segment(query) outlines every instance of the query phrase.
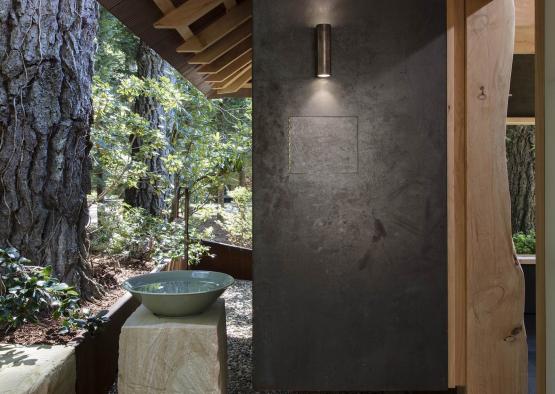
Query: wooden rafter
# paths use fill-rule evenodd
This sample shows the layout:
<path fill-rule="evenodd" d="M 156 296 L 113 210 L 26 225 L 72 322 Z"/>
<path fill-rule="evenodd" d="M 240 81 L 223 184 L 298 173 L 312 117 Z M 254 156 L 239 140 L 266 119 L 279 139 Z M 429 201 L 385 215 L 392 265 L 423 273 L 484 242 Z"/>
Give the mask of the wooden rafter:
<path fill-rule="evenodd" d="M 252 78 L 252 65 L 249 65 L 243 73 L 233 82 L 226 87 L 220 90 L 218 90 L 218 94 L 227 94 L 234 93 L 240 90 L 244 85 L 246 83 Z"/>
<path fill-rule="evenodd" d="M 214 89 L 218 90 L 227 88 L 241 78 L 243 80 L 246 76 L 250 76 L 252 72 L 252 68 L 250 64 L 248 64 L 248 65 L 239 70 L 235 73 L 222 82 L 216 83 L 213 85 Z"/>
<path fill-rule="evenodd" d="M 217 73 L 208 75 L 205 79 L 205 81 L 210 82 L 221 82 L 223 81 L 252 62 L 252 51 L 248 51 L 232 62 L 228 64 L 225 68 L 218 72 Z"/>
<path fill-rule="evenodd" d="M 222 3 L 223 0 L 189 0 L 177 8 L 176 8 L 154 23 L 154 28 L 177 28 L 181 26 L 188 26 L 203 16 Z"/>
<path fill-rule="evenodd" d="M 164 15 L 165 15 L 173 11 L 176 8 L 171 0 L 153 0 L 154 2 Z M 187 40 L 194 36 L 194 35 L 188 26 L 179 26 L 176 30 L 184 40 Z"/>
<path fill-rule="evenodd" d="M 164 15 L 153 24 L 156 29 L 175 29 L 183 39 L 184 43 L 176 48 L 177 53 L 193 53 L 188 56 L 187 63 L 194 66 L 194 72 L 203 75 L 204 82 L 210 86 L 217 95 L 234 94 L 243 94 L 251 90 L 252 82 L 252 0 L 247 0 L 240 2 L 236 0 L 189 0 L 176 7 L 172 0 L 152 0 Z M 226 13 L 218 17 L 214 10 L 223 4 Z M 198 22 L 201 18 L 207 22 L 198 27 Z M 196 23 L 195 32 L 189 27 Z"/>
<path fill-rule="evenodd" d="M 243 66 L 243 67 L 237 69 L 232 72 L 228 73 L 225 78 L 219 77 L 215 78 L 217 74 L 209 75 L 205 80 L 206 82 L 210 82 L 214 88 L 214 90 L 219 82 L 223 82 L 236 75 L 242 71 L 247 66 Z M 249 65 L 250 63 L 246 64 Z"/>
<path fill-rule="evenodd" d="M 216 74 L 208 75 L 205 79 L 206 82 L 213 84 L 214 87 L 217 83 L 225 81 L 229 78 L 242 70 L 247 66 L 252 64 L 252 61 L 248 61 L 240 66 L 231 68 L 228 70 L 227 68 Z"/>
<path fill-rule="evenodd" d="M 209 64 L 203 66 L 198 69 L 198 72 L 202 74 L 214 74 L 219 72 L 225 68 L 228 65 L 243 55 L 247 53 L 252 50 L 251 44 L 251 40 L 249 38 L 243 42 L 221 57 L 217 59 L 213 62 Z"/>
<path fill-rule="evenodd" d="M 226 14 L 211 24 L 199 33 L 187 41 L 182 45 L 178 47 L 177 51 L 186 53 L 188 52 L 197 53 L 202 51 L 210 46 L 235 29 L 240 25 L 248 20 L 252 17 L 252 0 L 247 0 L 228 11 Z"/>
<path fill-rule="evenodd" d="M 252 32 L 252 22 L 249 20 L 239 27 L 205 50 L 193 56 L 189 62 L 191 64 L 209 64 L 251 36 Z"/>

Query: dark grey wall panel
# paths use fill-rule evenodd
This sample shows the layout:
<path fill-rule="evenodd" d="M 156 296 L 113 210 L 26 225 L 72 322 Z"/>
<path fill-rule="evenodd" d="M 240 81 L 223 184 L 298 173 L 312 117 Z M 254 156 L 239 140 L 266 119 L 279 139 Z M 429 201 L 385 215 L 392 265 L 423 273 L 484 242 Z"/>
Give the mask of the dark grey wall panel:
<path fill-rule="evenodd" d="M 535 55 L 514 55 L 512 68 L 508 112 L 509 117 L 535 117 Z"/>
<path fill-rule="evenodd" d="M 255 0 L 254 7 L 254 340 L 255 386 L 289 390 L 439 390 L 447 388 L 446 125 L 446 73 L 445 0 Z M 315 79 L 314 26 L 318 23 L 332 23 L 332 78 Z"/>

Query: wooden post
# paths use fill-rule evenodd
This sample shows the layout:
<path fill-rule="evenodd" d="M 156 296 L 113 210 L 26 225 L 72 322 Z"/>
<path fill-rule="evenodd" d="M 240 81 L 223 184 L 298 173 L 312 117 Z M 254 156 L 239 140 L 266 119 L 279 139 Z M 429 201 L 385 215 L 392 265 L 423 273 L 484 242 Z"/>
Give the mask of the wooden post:
<path fill-rule="evenodd" d="M 511 229 L 510 206 L 505 150 L 505 130 L 513 52 L 515 24 L 514 0 L 466 0 L 467 28 L 466 55 L 466 121 L 467 235 L 467 372 L 466 385 L 468 394 L 500 393 L 507 394 L 521 394 L 527 392 L 527 352 L 526 337 L 523 323 L 524 305 L 524 280 L 522 270 L 513 249 Z"/>

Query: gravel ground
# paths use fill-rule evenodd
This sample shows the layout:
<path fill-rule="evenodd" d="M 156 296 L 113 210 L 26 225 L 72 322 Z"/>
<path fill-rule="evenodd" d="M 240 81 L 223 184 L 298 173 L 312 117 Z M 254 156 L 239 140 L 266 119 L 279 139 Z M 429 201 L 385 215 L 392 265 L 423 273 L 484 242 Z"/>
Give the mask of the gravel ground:
<path fill-rule="evenodd" d="M 252 389 L 251 367 L 252 363 L 252 304 L 251 281 L 238 281 L 237 280 L 234 285 L 227 289 L 223 296 L 226 302 L 226 314 L 228 345 L 228 386 L 230 394 L 239 394 L 255 393 Z"/>

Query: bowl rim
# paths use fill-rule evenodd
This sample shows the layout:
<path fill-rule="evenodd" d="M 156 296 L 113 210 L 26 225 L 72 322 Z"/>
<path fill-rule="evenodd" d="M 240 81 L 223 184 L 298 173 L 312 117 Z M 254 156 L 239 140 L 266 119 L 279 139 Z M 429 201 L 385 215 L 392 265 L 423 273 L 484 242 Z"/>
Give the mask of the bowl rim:
<path fill-rule="evenodd" d="M 175 270 L 173 271 L 165 271 L 153 272 L 139 275 L 131 277 L 125 280 L 121 285 L 122 288 L 130 293 L 135 294 L 147 295 L 162 296 L 182 296 L 191 295 L 208 294 L 220 291 L 221 290 L 226 290 L 227 288 L 235 283 L 235 278 L 228 274 L 221 272 L 216 271 L 198 270 Z M 141 291 L 133 289 L 130 284 L 130 280 L 154 276 L 152 275 L 162 274 L 162 275 L 174 272 L 182 272 L 189 273 L 200 272 L 204 273 L 213 274 L 223 275 L 227 282 L 208 291 L 193 292 L 171 293 L 160 293 Z"/>

